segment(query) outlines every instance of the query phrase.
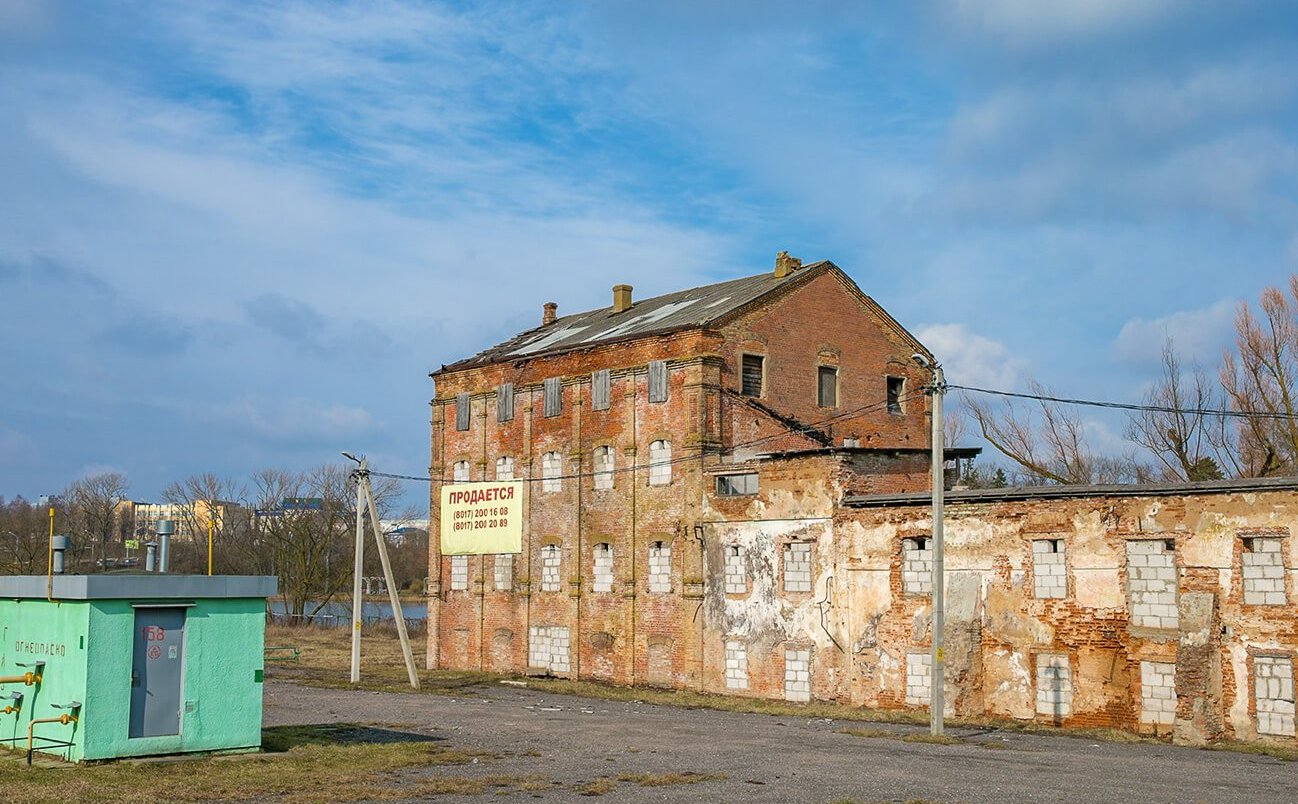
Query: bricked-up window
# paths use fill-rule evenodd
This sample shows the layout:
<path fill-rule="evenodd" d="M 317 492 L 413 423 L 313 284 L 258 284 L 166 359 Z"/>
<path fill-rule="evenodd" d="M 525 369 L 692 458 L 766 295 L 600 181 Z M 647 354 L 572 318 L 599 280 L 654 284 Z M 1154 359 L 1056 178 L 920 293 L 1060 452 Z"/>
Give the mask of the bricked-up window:
<path fill-rule="evenodd" d="M 510 554 L 499 554 L 494 556 L 494 586 L 497 591 L 511 591 L 513 582 L 513 563 L 514 556 Z"/>
<path fill-rule="evenodd" d="M 798 702 L 809 702 L 811 697 L 810 682 L 810 663 L 811 653 L 809 649 L 785 648 L 785 660 L 784 691 L 786 700 Z"/>
<path fill-rule="evenodd" d="M 927 705 L 931 702 L 932 678 L 932 657 L 930 652 L 911 652 L 906 654 L 905 688 L 905 700 L 907 704 L 918 705 Z"/>
<path fill-rule="evenodd" d="M 671 577 L 670 573 L 671 559 L 671 548 L 670 543 L 663 541 L 655 541 L 650 544 L 648 558 L 649 564 L 648 591 L 654 593 L 669 593 L 671 589 Z"/>
<path fill-rule="evenodd" d="M 659 403 L 666 402 L 668 398 L 667 367 L 665 361 L 657 360 L 648 362 L 648 402 L 653 403 Z"/>
<path fill-rule="evenodd" d="M 606 369 L 592 372 L 591 381 L 592 410 L 606 410 L 610 409 L 611 387 L 610 371 Z"/>
<path fill-rule="evenodd" d="M 649 485 L 667 485 L 671 483 L 672 477 L 671 450 L 670 442 L 663 440 L 657 440 L 650 443 L 649 464 L 649 474 L 648 481 Z"/>
<path fill-rule="evenodd" d="M 763 390 L 763 379 L 764 357 L 760 355 L 743 354 L 741 360 L 741 394 L 754 397 L 761 397 Z"/>
<path fill-rule="evenodd" d="M 1044 539 L 1032 541 L 1033 574 L 1035 598 L 1062 598 L 1066 596 L 1066 578 L 1064 544 L 1063 539 Z"/>
<path fill-rule="evenodd" d="M 1068 657 L 1061 654 L 1039 654 L 1036 658 L 1036 713 L 1059 718 L 1068 717 L 1071 713 L 1072 690 L 1071 675 Z"/>
<path fill-rule="evenodd" d="M 1259 656 L 1254 658 L 1254 686 L 1258 733 L 1291 737 L 1295 735 L 1295 697 L 1292 658 Z"/>
<path fill-rule="evenodd" d="M 496 393 L 497 409 L 497 418 L 498 422 L 504 422 L 511 421 L 514 417 L 514 392 L 512 383 L 503 383 L 497 387 Z"/>
<path fill-rule="evenodd" d="M 785 592 L 810 592 L 812 587 L 811 572 L 811 544 L 806 542 L 792 542 L 785 545 L 783 551 L 784 587 Z"/>
<path fill-rule="evenodd" d="M 902 539 L 902 578 L 903 592 L 907 594 L 926 595 L 932 592 L 932 554 L 929 538 L 918 537 Z"/>
<path fill-rule="evenodd" d="M 468 461 L 461 460 L 454 463 L 452 469 L 452 478 L 453 482 L 458 483 L 468 482 L 470 478 L 470 465 Z"/>
<path fill-rule="evenodd" d="M 716 477 L 716 492 L 718 496 L 736 496 L 757 494 L 758 488 L 758 476 L 755 472 L 731 475 L 720 475 Z"/>
<path fill-rule="evenodd" d="M 835 367 L 819 366 L 817 374 L 817 402 L 820 407 L 836 407 L 838 403 L 838 373 Z"/>
<path fill-rule="evenodd" d="M 727 594 L 744 594 L 747 590 L 747 576 L 742 545 L 728 545 L 725 549 L 725 589 Z"/>
<path fill-rule="evenodd" d="M 541 547 L 541 592 L 559 592 L 561 588 L 560 570 L 561 566 L 561 555 L 560 546 L 553 544 L 548 544 Z"/>
<path fill-rule="evenodd" d="M 726 687 L 730 689 L 748 689 L 748 671 L 746 649 L 745 643 L 739 640 L 725 640 L 725 671 Z"/>
<path fill-rule="evenodd" d="M 608 490 L 614 488 L 614 479 L 615 457 L 613 448 L 609 446 L 601 446 L 594 449 L 593 463 L 594 467 L 593 486 L 595 490 Z"/>
<path fill-rule="evenodd" d="M 543 417 L 554 417 L 560 415 L 562 407 L 562 390 L 561 377 L 546 378 L 543 383 Z"/>
<path fill-rule="evenodd" d="M 1243 551 L 1241 561 L 1244 602 L 1251 605 L 1284 605 L 1286 601 L 1284 579 L 1285 571 L 1281 539 L 1276 537 L 1247 537 L 1242 540 Z"/>
<path fill-rule="evenodd" d="M 470 395 L 467 393 L 459 393 L 456 397 L 456 427 L 457 431 L 466 431 L 470 429 Z"/>
<path fill-rule="evenodd" d="M 569 629 L 564 626 L 531 626 L 529 630 L 528 663 L 530 668 L 541 669 L 558 674 L 568 673 L 570 658 Z"/>
<path fill-rule="evenodd" d="M 463 591 L 468 589 L 468 557 L 464 555 L 455 555 L 450 557 L 450 566 L 451 576 L 450 587 L 452 591 Z"/>
<path fill-rule="evenodd" d="M 613 547 L 607 543 L 595 544 L 593 551 L 593 571 L 594 575 L 593 592 L 612 592 L 614 580 L 613 569 Z"/>
<path fill-rule="evenodd" d="M 542 455 L 542 492 L 557 492 L 562 490 L 562 459 L 559 452 L 547 452 Z"/>
<path fill-rule="evenodd" d="M 902 403 L 904 392 L 905 379 L 901 377 L 894 377 L 890 376 L 886 378 L 886 392 L 887 412 L 894 414 L 899 414 L 903 412 Z"/>
<path fill-rule="evenodd" d="M 1142 661 L 1140 665 L 1141 675 L 1141 722 L 1165 725 L 1173 725 L 1176 710 L 1175 671 L 1176 665 L 1172 663 Z"/>
<path fill-rule="evenodd" d="M 1177 571 L 1175 566 L 1173 545 L 1170 541 L 1158 539 L 1144 540 L 1131 540 L 1127 542 L 1128 591 L 1131 623 L 1139 627 L 1173 629 L 1178 628 L 1177 587 Z"/>
<path fill-rule="evenodd" d="M 514 479 L 514 462 L 511 456 L 502 456 L 497 459 L 495 466 L 495 479 L 498 481 L 510 481 Z"/>

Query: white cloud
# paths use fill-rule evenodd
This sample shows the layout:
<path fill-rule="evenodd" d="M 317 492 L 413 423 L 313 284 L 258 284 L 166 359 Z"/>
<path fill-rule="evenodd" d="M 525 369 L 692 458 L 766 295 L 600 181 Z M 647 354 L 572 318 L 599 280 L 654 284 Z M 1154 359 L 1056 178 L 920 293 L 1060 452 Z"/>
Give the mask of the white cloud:
<path fill-rule="evenodd" d="M 1027 367 L 1027 362 L 1011 355 L 1008 349 L 1000 342 L 977 334 L 961 323 L 926 325 L 917 331 L 917 338 L 942 362 L 948 382 L 994 389 L 1013 389 Z"/>
<path fill-rule="evenodd" d="M 335 440 L 341 438 L 356 438 L 372 435 L 378 426 L 371 414 L 363 408 L 299 397 L 285 398 L 270 398 L 254 395 L 245 395 L 226 404 L 208 409 L 201 417 L 210 421 L 226 425 L 247 438 L 281 444 Z"/>
<path fill-rule="evenodd" d="M 1230 343 L 1234 317 L 1238 303 L 1237 299 L 1225 298 L 1206 308 L 1176 312 L 1156 318 L 1132 318 L 1125 323 L 1113 343 L 1113 351 L 1121 360 L 1140 365 L 1153 365 L 1159 362 L 1165 340 L 1169 337 L 1183 361 L 1211 368 L 1218 361 L 1223 349 Z"/>
<path fill-rule="evenodd" d="M 946 6 L 954 22 L 1016 45 L 1040 48 L 1061 42 L 1129 31 L 1142 28 L 1160 19 L 1176 7 L 1172 0 L 952 0 Z"/>

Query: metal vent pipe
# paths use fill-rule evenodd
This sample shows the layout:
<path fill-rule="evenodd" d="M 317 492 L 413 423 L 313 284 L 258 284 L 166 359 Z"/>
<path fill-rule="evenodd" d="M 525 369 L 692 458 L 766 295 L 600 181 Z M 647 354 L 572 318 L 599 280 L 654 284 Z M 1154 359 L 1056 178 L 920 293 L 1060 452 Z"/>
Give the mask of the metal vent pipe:
<path fill-rule="evenodd" d="M 168 572 L 169 564 L 169 542 L 174 530 L 174 522 L 169 519 L 158 520 L 157 530 L 158 542 L 157 572 L 164 574 Z"/>

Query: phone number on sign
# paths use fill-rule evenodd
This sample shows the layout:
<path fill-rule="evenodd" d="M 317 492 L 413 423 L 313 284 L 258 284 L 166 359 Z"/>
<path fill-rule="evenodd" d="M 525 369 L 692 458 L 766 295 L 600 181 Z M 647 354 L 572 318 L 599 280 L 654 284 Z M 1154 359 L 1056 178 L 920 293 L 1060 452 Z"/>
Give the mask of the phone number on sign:
<path fill-rule="evenodd" d="M 507 525 L 510 510 L 508 506 L 495 507 L 455 511 L 454 516 L 453 531 L 459 531 L 504 527 Z"/>

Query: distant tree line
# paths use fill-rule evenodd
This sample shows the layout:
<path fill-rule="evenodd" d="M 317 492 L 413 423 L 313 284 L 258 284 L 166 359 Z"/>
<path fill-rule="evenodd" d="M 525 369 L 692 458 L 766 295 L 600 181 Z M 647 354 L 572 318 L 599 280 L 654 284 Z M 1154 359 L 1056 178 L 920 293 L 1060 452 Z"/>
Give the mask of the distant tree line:
<path fill-rule="evenodd" d="M 1045 400 L 996 402 L 970 393 L 962 397 L 963 406 L 983 437 L 1009 461 L 1004 467 L 988 460 L 965 467 L 965 483 L 977 488 L 1003 485 L 1139 483 L 1298 475 L 1298 274 L 1289 278 L 1287 293 L 1274 286 L 1264 289 L 1255 309 L 1243 301 L 1235 313 L 1233 346 L 1224 352 L 1214 378 L 1199 366 L 1186 367 L 1170 338 L 1163 344 L 1160 375 L 1141 401 L 1152 410 L 1130 411 L 1124 435 L 1133 448 L 1118 456 L 1101 454 L 1091 447 L 1079 408 Z M 1028 389 L 1035 396 L 1056 396 L 1044 385 L 1030 380 Z M 1221 409 L 1247 415 L 1229 416 L 1212 413 Z M 948 429 L 948 435 L 962 431 L 959 423 Z"/>
<path fill-rule="evenodd" d="M 355 529 L 355 485 L 349 476 L 350 466 L 323 465 L 301 473 L 269 468 L 240 481 L 202 473 L 167 485 L 160 502 L 177 504 L 185 520 L 176 522 L 177 536 L 170 541 L 169 571 L 176 573 L 206 574 L 209 519 L 213 538 L 213 573 L 277 575 L 281 599 L 289 614 L 312 615 L 329 603 L 346 597 L 351 585 Z M 45 505 L 19 497 L 8 501 L 0 496 L 0 572 L 7 574 L 45 574 L 48 560 L 49 508 L 54 508 L 55 532 L 72 538 L 66 561 L 68 572 L 138 571 L 143 568 L 144 543 L 154 539 L 154 533 L 136 533 L 127 495 L 129 485 L 125 476 L 115 473 L 101 473 L 77 479 Z M 389 538 L 389 551 L 397 587 L 404 592 L 421 592 L 427 569 L 427 533 L 421 529 L 403 532 L 400 538 Z M 412 512 L 396 512 L 397 480 L 374 479 L 375 502 L 381 519 L 411 518 Z M 365 575 L 383 574 L 367 518 Z M 310 500 L 310 505 L 284 505 L 289 500 Z M 127 541 L 135 539 L 141 546 L 128 551 Z M 128 552 L 137 562 L 123 569 Z"/>

